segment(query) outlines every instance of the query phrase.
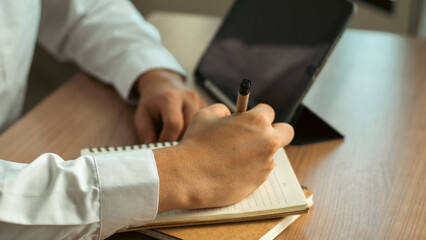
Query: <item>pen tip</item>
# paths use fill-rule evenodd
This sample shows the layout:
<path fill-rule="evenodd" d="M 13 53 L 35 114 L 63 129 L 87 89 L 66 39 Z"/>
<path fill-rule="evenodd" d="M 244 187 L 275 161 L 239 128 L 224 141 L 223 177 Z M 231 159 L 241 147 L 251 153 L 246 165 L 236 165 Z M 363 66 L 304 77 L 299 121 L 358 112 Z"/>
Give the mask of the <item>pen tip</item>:
<path fill-rule="evenodd" d="M 241 82 L 241 87 L 250 89 L 251 87 L 251 81 L 247 79 L 243 79 L 242 84 Z"/>
<path fill-rule="evenodd" d="M 247 95 L 250 91 L 251 87 L 251 81 L 247 79 L 243 79 L 243 81 L 241 83 L 239 92 L 243 95 Z"/>

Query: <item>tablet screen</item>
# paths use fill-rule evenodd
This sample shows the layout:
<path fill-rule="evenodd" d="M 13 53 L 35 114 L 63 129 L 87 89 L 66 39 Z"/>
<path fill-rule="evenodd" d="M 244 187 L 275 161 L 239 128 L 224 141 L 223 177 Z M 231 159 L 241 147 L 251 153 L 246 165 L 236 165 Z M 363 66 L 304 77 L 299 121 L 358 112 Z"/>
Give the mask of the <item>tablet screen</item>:
<path fill-rule="evenodd" d="M 352 11 L 352 3 L 341 0 L 237 0 L 227 16 L 224 22 L 202 58 L 196 70 L 197 81 L 203 86 L 206 80 L 212 84 L 231 101 L 235 103 L 240 82 L 244 78 L 251 80 L 252 86 L 249 104 L 249 109 L 259 103 L 266 103 L 272 106 L 276 112 L 275 121 L 289 121 L 312 83 L 314 73 L 319 69 L 327 54 L 343 29 Z"/>

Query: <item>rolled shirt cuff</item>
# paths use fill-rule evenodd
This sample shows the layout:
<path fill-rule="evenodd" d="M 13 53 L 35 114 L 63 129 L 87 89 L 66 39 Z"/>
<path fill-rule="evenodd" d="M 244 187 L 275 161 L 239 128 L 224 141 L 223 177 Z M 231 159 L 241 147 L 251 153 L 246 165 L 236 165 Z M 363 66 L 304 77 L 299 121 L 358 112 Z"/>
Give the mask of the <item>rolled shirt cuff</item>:
<path fill-rule="evenodd" d="M 94 156 L 99 178 L 100 186 L 100 232 L 101 240 L 120 230 L 147 224 L 154 220 L 158 212 L 159 190 L 159 179 L 154 156 L 152 150 L 140 150 L 129 152 Z"/>

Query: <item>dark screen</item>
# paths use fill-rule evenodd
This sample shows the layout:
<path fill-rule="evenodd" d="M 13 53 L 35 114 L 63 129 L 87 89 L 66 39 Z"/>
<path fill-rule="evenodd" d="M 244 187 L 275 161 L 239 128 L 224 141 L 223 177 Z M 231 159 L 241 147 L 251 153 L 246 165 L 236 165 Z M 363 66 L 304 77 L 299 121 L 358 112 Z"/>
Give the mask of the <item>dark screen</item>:
<path fill-rule="evenodd" d="M 200 62 L 196 73 L 198 81 L 209 80 L 217 87 L 232 101 L 236 101 L 238 89 L 242 79 L 246 78 L 252 81 L 252 86 L 249 105 L 249 109 L 259 103 L 266 103 L 272 106 L 276 112 L 276 121 L 289 121 L 298 105 L 311 84 L 313 72 L 322 64 L 324 58 L 344 26 L 352 11 L 352 5 L 345 1 L 331 0 L 237 0 L 225 20 L 219 31 Z"/>

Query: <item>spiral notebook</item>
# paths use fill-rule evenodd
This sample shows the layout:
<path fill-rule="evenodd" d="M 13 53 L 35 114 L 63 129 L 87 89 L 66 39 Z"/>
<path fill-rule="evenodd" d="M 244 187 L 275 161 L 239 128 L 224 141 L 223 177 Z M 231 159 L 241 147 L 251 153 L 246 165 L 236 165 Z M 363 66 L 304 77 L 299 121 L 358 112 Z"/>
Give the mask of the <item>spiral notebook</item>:
<path fill-rule="evenodd" d="M 254 192 L 246 198 L 239 202 L 230 206 L 215 208 L 190 210 L 186 209 L 175 210 L 158 214 L 155 220 L 150 224 L 135 228 L 128 229 L 129 231 L 134 230 L 179 226 L 185 226 L 243 221 L 269 219 L 305 213 L 309 210 L 309 205 L 283 148 L 281 148 L 274 154 L 275 167 L 270 174 L 267 180 Z M 135 151 L 146 149 L 154 149 L 172 146 L 178 144 L 177 142 L 160 143 L 136 145 L 119 147 L 109 147 L 89 148 L 81 150 L 81 155 L 88 155 L 111 154 L 116 152 Z"/>

